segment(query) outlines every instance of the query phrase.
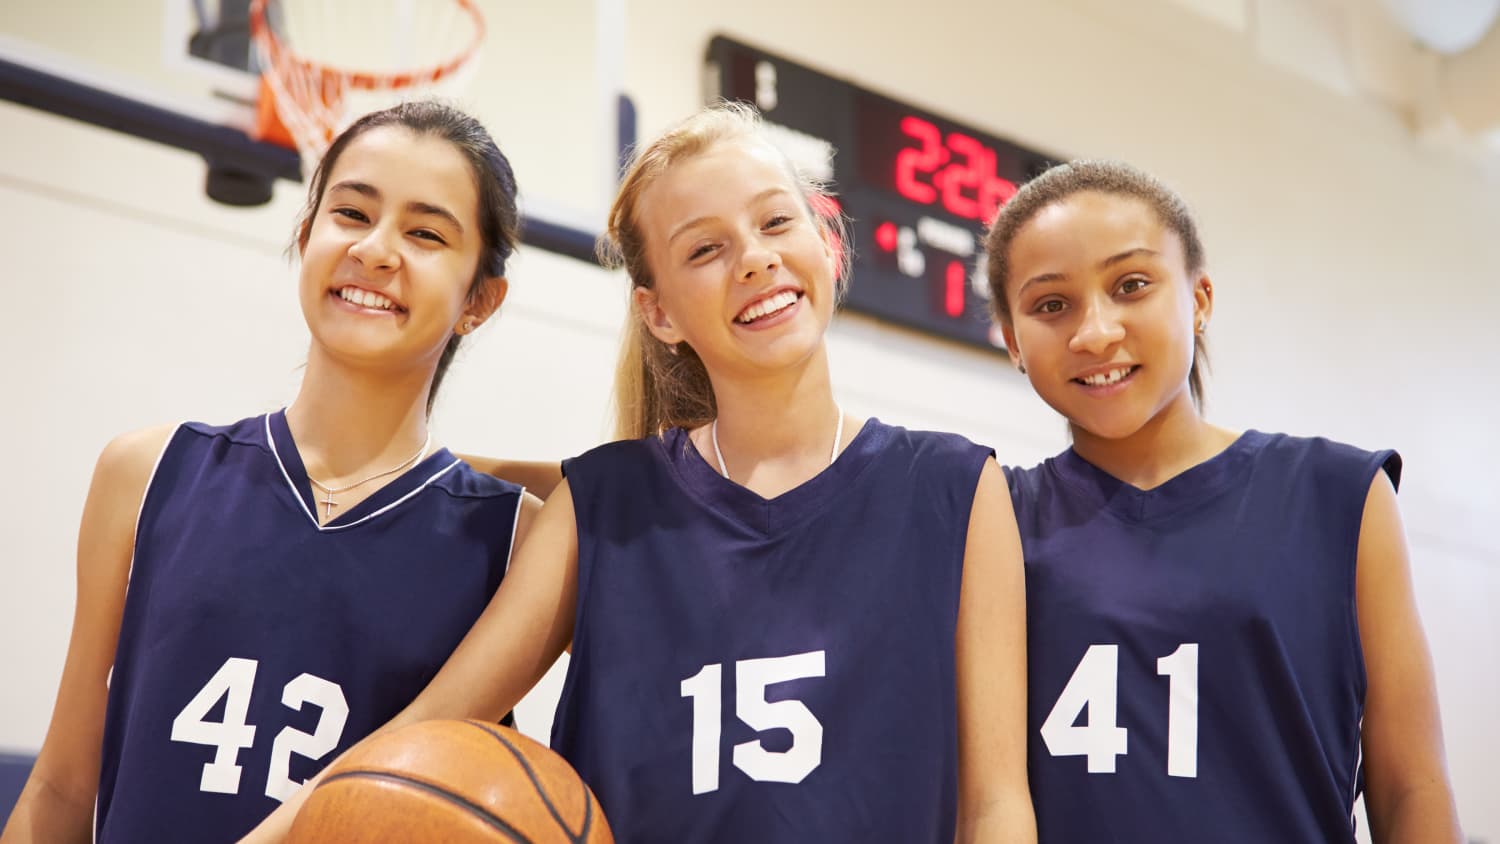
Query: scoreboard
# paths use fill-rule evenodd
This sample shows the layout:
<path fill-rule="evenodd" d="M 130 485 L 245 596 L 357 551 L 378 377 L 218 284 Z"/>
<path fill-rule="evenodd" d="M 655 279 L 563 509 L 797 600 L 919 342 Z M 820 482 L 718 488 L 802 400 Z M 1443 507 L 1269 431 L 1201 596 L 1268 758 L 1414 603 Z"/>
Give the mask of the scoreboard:
<path fill-rule="evenodd" d="M 983 229 L 1019 186 L 1058 159 L 722 36 L 711 39 L 707 59 L 710 95 L 756 105 L 774 139 L 799 167 L 831 183 L 853 234 L 853 272 L 844 307 L 949 339 L 993 349 L 1002 348 L 999 332 L 990 326 L 982 244 Z"/>

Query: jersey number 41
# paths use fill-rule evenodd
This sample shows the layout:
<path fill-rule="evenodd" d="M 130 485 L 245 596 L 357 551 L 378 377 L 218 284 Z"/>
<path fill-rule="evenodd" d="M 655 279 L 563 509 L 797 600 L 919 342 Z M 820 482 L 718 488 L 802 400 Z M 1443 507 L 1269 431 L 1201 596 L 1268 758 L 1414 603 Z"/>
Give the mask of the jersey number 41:
<path fill-rule="evenodd" d="M 1115 773 L 1116 757 L 1127 753 L 1127 728 L 1117 726 L 1118 644 L 1097 644 L 1089 646 L 1039 730 L 1051 756 L 1086 756 L 1088 773 Z M 1198 709 L 1198 643 L 1183 643 L 1171 654 L 1157 660 L 1157 674 L 1169 677 L 1167 772 L 1170 776 L 1197 777 Z M 1087 723 L 1074 726 L 1085 706 L 1088 712 Z"/>

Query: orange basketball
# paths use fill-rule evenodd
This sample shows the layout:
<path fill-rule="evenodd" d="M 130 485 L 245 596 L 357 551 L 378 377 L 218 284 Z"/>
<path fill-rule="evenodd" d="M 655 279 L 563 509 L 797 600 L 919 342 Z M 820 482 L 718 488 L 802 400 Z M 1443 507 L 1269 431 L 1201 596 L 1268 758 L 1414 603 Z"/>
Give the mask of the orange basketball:
<path fill-rule="evenodd" d="M 477 721 L 440 720 L 417 723 L 388 732 L 357 747 L 331 767 L 296 816 L 287 844 L 313 844 L 422 841 L 468 843 L 489 842 L 581 844 L 612 844 L 613 838 L 595 797 L 568 764 L 550 749 L 508 728 Z"/>

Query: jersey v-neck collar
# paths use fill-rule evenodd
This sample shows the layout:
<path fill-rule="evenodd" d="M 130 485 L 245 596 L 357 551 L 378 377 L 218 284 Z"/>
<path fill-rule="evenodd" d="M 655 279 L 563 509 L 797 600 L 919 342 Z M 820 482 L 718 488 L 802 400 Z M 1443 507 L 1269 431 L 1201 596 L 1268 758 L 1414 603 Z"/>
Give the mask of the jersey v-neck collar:
<path fill-rule="evenodd" d="M 445 448 L 439 448 L 368 497 L 325 524 L 320 524 L 316 515 L 317 505 L 306 470 L 286 419 L 285 408 L 265 415 L 265 430 L 268 444 L 291 494 L 314 528 L 321 533 L 351 528 L 375 518 L 396 508 L 458 465 L 460 461 Z"/>
<path fill-rule="evenodd" d="M 893 429 L 872 416 L 831 464 L 818 474 L 794 488 L 773 498 L 767 499 L 722 475 L 703 458 L 691 441 L 685 428 L 672 428 L 651 441 L 688 492 L 711 509 L 762 535 L 778 533 L 815 515 L 830 506 L 878 456 L 890 438 Z"/>
<path fill-rule="evenodd" d="M 1072 447 L 1045 462 L 1067 485 L 1104 509 L 1129 522 L 1144 523 L 1168 517 L 1209 500 L 1238 483 L 1258 453 L 1271 439 L 1270 435 L 1254 430 L 1246 430 L 1224 450 L 1205 461 L 1187 469 L 1152 489 L 1143 490 L 1113 476 L 1084 459 Z"/>

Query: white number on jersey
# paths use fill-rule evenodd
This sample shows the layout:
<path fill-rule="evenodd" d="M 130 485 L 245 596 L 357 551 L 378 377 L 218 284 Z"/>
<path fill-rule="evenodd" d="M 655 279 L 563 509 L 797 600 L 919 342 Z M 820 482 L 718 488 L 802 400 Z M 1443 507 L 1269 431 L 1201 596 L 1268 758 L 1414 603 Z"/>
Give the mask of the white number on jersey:
<path fill-rule="evenodd" d="M 302 783 L 294 781 L 289 776 L 290 757 L 293 753 L 311 759 L 320 759 L 336 747 L 345 725 L 349 709 L 341 689 L 337 684 L 304 672 L 284 687 L 282 704 L 300 712 L 303 703 L 311 703 L 320 707 L 322 712 L 312 735 L 287 726 L 278 734 L 273 744 L 269 774 L 265 794 L 282 802 L 295 793 Z"/>
<path fill-rule="evenodd" d="M 259 661 L 240 658 L 229 658 L 177 715 L 173 722 L 170 738 L 174 741 L 207 745 L 217 748 L 214 760 L 204 765 L 199 788 L 204 792 L 233 794 L 238 792 L 241 768 L 236 762 L 239 751 L 254 744 L 255 727 L 247 725 L 248 704 Z M 203 720 L 221 697 L 226 699 L 223 721 L 217 723 Z"/>
<path fill-rule="evenodd" d="M 1054 756 L 1086 755 L 1088 773 L 1114 773 L 1116 769 L 1115 757 L 1127 753 L 1127 729 L 1117 726 L 1118 645 L 1092 645 L 1085 653 L 1042 726 L 1040 732 L 1049 751 Z M 1084 726 L 1073 726 L 1085 706 L 1088 710 L 1088 720 Z"/>
<path fill-rule="evenodd" d="M 216 747 L 215 760 L 204 765 L 199 789 L 204 792 L 238 794 L 241 768 L 236 761 L 240 751 L 252 746 L 257 728 L 247 724 L 249 702 L 259 661 L 235 657 L 229 658 L 174 718 L 170 740 Z M 285 685 L 282 696 L 283 705 L 300 712 L 303 703 L 314 703 L 322 710 L 312 735 L 287 726 L 278 734 L 273 744 L 265 795 L 283 801 L 301 785 L 289 777 L 290 756 L 294 754 L 316 760 L 333 750 L 341 738 L 349 710 L 340 686 L 306 672 Z M 222 722 L 206 722 L 205 717 L 221 698 L 226 700 Z"/>
<path fill-rule="evenodd" d="M 740 720 L 759 732 L 784 728 L 792 734 L 792 745 L 784 751 L 767 751 L 759 739 L 738 744 L 733 748 L 733 764 L 755 781 L 799 783 L 821 764 L 823 729 L 821 723 L 800 700 L 767 701 L 765 696 L 768 686 L 797 679 L 825 676 L 825 652 L 821 650 L 780 657 L 740 660 L 735 663 L 736 713 Z M 719 786 L 720 740 L 722 732 L 722 666 L 711 663 L 681 683 L 681 696 L 693 698 L 692 781 L 694 795 L 716 791 Z"/>
<path fill-rule="evenodd" d="M 692 785 L 694 795 L 716 791 L 719 786 L 719 744 L 721 732 L 721 687 L 722 665 L 708 663 L 695 675 L 681 682 L 680 696 L 692 698 L 693 704 L 692 767 Z"/>
<path fill-rule="evenodd" d="M 1118 645 L 1094 644 L 1087 649 L 1039 731 L 1052 756 L 1085 755 L 1088 773 L 1115 773 L 1116 757 L 1127 752 L 1128 730 L 1117 725 L 1118 673 Z M 1171 654 L 1157 660 L 1157 674 L 1169 677 L 1167 769 L 1170 776 L 1197 777 L 1198 689 L 1198 643 L 1183 643 Z M 1073 726 L 1086 706 L 1088 711 L 1086 725 Z"/>
<path fill-rule="evenodd" d="M 1171 655 L 1157 659 L 1157 674 L 1169 676 L 1168 743 L 1168 775 L 1195 778 L 1197 774 L 1198 688 L 1198 643 L 1183 643 Z"/>

